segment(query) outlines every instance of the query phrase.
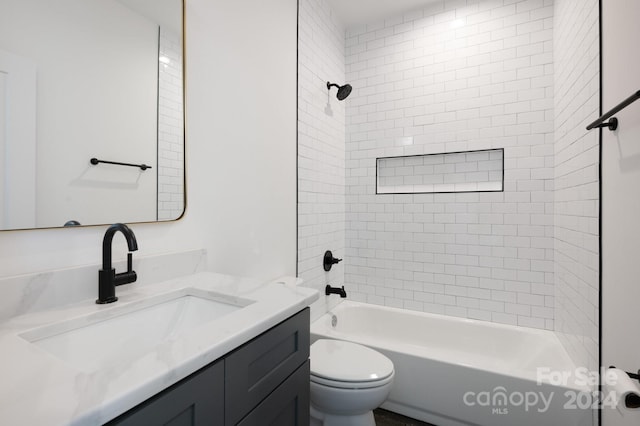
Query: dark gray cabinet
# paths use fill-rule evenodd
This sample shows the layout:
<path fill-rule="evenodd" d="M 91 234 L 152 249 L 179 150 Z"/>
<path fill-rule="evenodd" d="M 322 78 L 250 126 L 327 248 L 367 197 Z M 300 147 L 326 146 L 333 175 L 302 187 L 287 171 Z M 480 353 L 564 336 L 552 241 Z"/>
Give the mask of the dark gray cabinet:
<path fill-rule="evenodd" d="M 235 425 L 254 407 L 269 395 L 276 387 L 282 383 L 308 359 L 310 346 L 309 337 L 309 313 L 308 309 L 288 319 L 237 349 L 225 357 L 225 425 Z"/>
<path fill-rule="evenodd" d="M 310 362 L 308 360 L 301 366 L 290 376 L 274 391 L 266 397 L 263 401 L 237 424 L 241 426 L 286 426 L 307 425 L 309 422 L 309 386 Z"/>
<path fill-rule="evenodd" d="M 182 426 L 221 425 L 263 426 L 267 425 L 288 426 L 308 425 L 309 418 L 309 309 L 306 308 L 218 360 L 179 382 L 112 421 L 108 425 Z"/>
<path fill-rule="evenodd" d="M 133 426 L 146 425 L 181 426 L 204 425 L 221 425 L 224 420 L 224 361 L 218 361 L 206 367 L 172 386 L 109 423 L 109 425 Z"/>

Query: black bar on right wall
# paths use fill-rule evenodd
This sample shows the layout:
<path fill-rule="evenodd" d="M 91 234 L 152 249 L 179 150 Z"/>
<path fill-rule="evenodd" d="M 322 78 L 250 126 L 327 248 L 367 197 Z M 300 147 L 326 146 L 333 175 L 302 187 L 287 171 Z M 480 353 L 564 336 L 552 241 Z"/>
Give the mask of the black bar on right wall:
<path fill-rule="evenodd" d="M 608 124 L 603 122 L 608 119 L 634 102 L 640 98 L 640 90 L 639 90 L 606 113 L 589 125 L 586 129 L 590 130 L 594 128 L 605 127 L 609 127 L 610 130 L 615 130 L 617 127 L 617 119 L 613 118 Z"/>

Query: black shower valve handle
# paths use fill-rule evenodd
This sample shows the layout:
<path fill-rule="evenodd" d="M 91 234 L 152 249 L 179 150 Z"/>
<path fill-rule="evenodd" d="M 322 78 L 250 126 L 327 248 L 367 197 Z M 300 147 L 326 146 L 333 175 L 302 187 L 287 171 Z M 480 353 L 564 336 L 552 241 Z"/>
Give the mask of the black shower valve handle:
<path fill-rule="evenodd" d="M 328 250 L 327 250 L 324 255 L 323 262 L 323 267 L 325 271 L 330 271 L 333 264 L 336 264 L 342 261 L 342 259 L 334 258 L 332 252 Z"/>

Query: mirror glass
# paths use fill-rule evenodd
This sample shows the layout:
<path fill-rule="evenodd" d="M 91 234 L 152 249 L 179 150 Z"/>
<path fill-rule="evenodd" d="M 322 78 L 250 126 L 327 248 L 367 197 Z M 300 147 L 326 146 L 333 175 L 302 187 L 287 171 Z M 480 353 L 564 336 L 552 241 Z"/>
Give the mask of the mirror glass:
<path fill-rule="evenodd" d="M 0 230 L 105 224 L 120 222 L 148 222 L 178 219 L 183 214 L 185 203 L 183 77 L 183 1 L 177 0 L 0 0 Z"/>

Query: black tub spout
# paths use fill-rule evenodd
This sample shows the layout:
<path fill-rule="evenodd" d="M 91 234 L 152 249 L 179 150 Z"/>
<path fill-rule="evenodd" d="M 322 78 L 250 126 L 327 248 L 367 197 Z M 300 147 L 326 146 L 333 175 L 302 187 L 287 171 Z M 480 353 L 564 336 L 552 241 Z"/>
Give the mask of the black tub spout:
<path fill-rule="evenodd" d="M 345 298 L 348 296 L 347 295 L 343 285 L 340 289 L 340 287 L 331 287 L 330 285 L 326 285 L 325 290 L 325 295 L 335 294 L 339 294 L 341 298 Z"/>

